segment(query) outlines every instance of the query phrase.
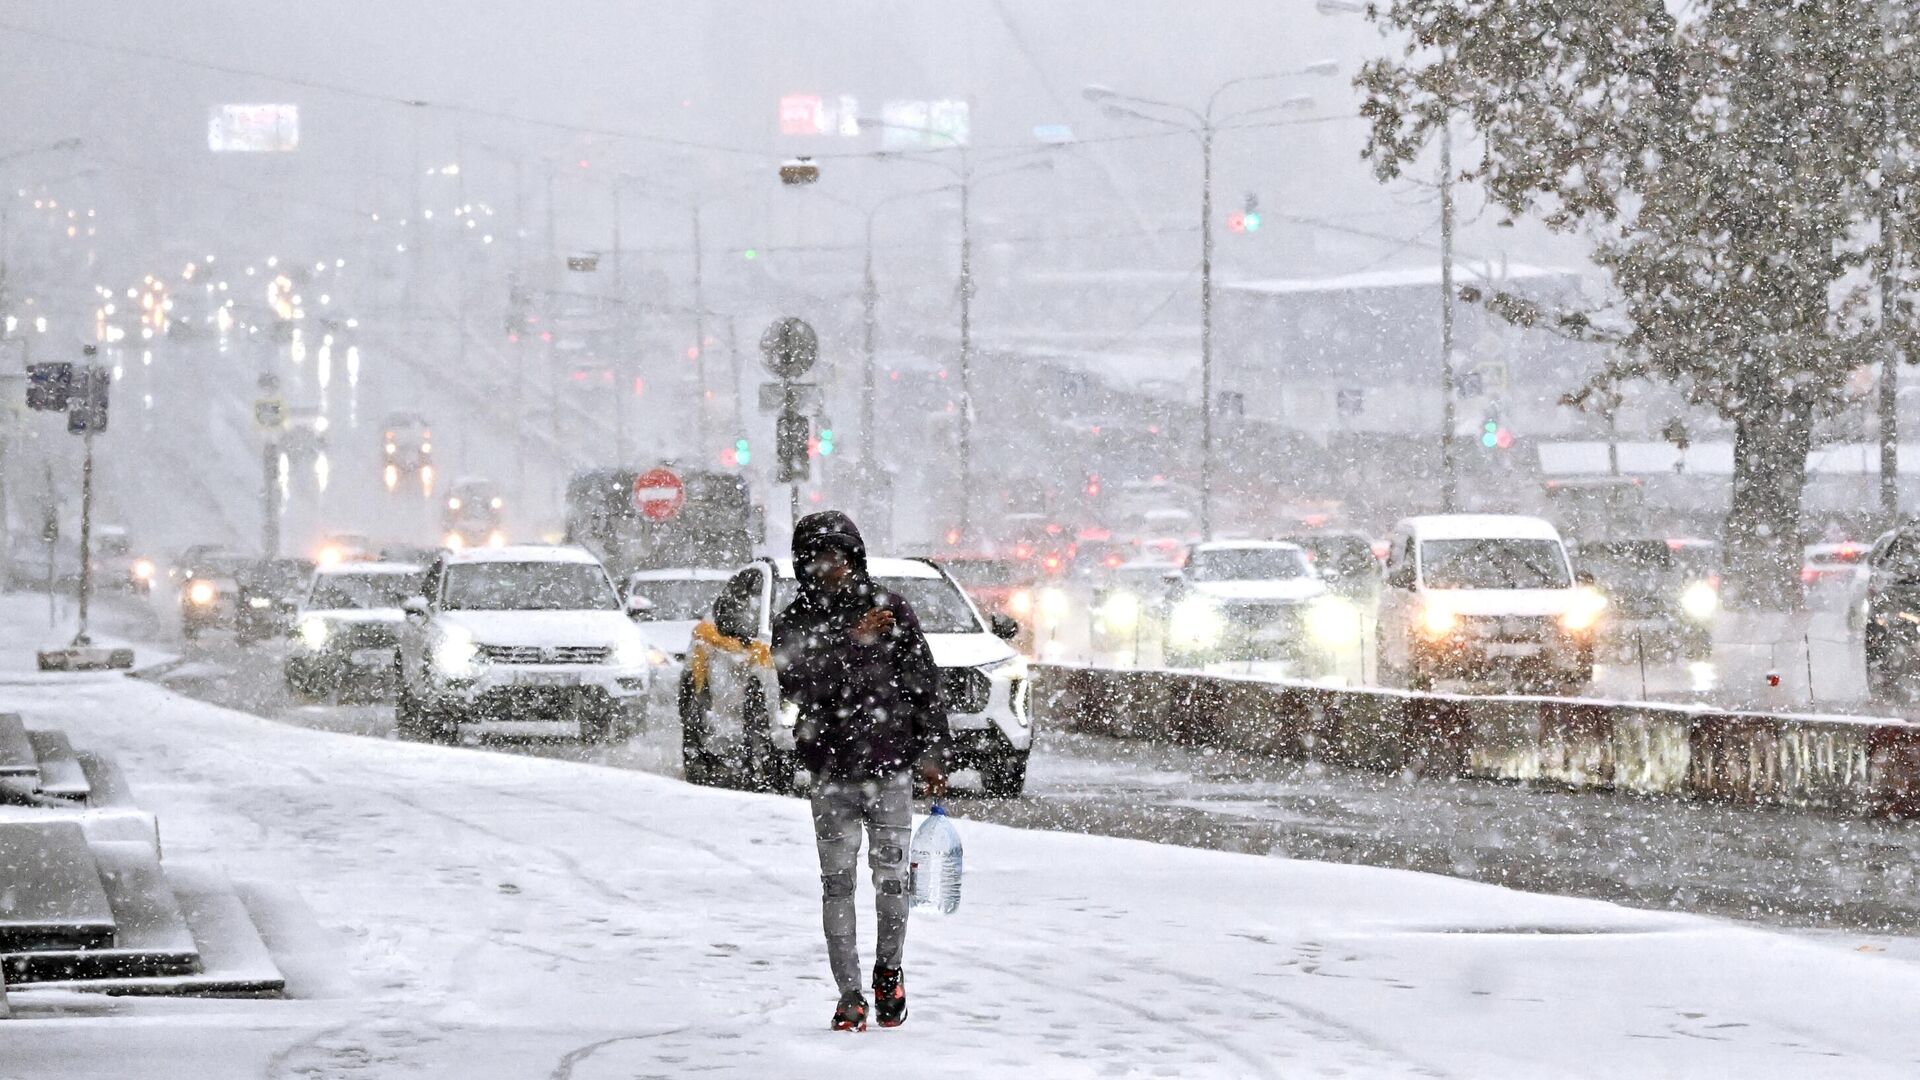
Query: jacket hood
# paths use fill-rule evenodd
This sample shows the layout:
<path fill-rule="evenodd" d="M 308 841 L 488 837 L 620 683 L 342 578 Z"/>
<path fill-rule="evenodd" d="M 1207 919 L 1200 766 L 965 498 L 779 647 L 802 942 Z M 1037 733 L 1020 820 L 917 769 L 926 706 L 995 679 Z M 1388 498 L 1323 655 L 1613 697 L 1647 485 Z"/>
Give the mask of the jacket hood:
<path fill-rule="evenodd" d="M 866 548 L 862 537 L 852 519 L 842 512 L 830 510 L 807 515 L 795 524 L 792 555 L 797 574 L 804 586 L 808 577 L 799 569 L 826 549 L 838 549 L 848 556 L 857 575 L 863 578 L 867 576 Z"/>

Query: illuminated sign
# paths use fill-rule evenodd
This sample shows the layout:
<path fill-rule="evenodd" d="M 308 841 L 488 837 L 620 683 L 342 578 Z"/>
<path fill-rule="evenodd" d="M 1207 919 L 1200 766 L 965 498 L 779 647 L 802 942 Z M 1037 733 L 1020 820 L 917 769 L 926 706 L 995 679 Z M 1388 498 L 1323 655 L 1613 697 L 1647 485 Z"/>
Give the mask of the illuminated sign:
<path fill-rule="evenodd" d="M 937 99 L 933 100 L 898 100 L 886 102 L 881 111 L 884 123 L 883 140 L 885 146 L 892 149 L 916 147 L 944 147 L 968 144 L 970 132 L 969 102 L 958 99 Z"/>
<path fill-rule="evenodd" d="M 212 152 L 289 152 L 297 149 L 299 139 L 298 106 L 294 104 L 231 104 L 212 107 L 209 112 L 208 145 Z"/>
<path fill-rule="evenodd" d="M 859 134 L 858 99 L 850 95 L 840 95 L 835 98 L 825 98 L 817 94 L 787 94 L 779 100 L 779 127 L 781 135 L 798 136 L 834 135 L 844 137 L 853 137 Z"/>

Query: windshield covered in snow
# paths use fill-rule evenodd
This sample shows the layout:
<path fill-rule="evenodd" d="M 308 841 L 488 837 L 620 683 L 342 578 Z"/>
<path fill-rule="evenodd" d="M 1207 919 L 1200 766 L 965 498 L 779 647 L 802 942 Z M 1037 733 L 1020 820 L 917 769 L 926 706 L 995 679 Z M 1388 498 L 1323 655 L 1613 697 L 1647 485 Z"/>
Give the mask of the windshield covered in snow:
<path fill-rule="evenodd" d="M 1273 548 L 1245 548 L 1197 549 L 1192 553 L 1187 570 L 1189 577 L 1197 581 L 1258 581 L 1287 580 L 1314 576 L 1304 551 L 1293 547 Z"/>
<path fill-rule="evenodd" d="M 384 573 L 370 574 L 334 573 L 315 576 L 306 607 L 318 610 L 396 609 L 407 597 L 419 593 L 422 576 L 415 574 Z"/>
<path fill-rule="evenodd" d="M 1421 544 L 1421 577 L 1426 587 L 1446 589 L 1524 589 L 1566 588 L 1571 582 L 1561 546 L 1550 539 L 1473 539 L 1428 540 Z"/>
<path fill-rule="evenodd" d="M 603 570 L 596 564 L 564 562 L 502 562 L 457 563 L 446 568 L 441 604 L 445 610 L 618 610 L 618 599 Z"/>
<path fill-rule="evenodd" d="M 649 618 L 660 621 L 696 621 L 705 618 L 715 599 L 727 583 L 723 580 L 682 579 L 647 579 L 631 581 L 628 596 L 644 597 L 654 605 Z"/>
<path fill-rule="evenodd" d="M 873 579 L 879 586 L 900 596 L 911 606 L 925 633 L 976 633 L 984 629 L 963 594 L 944 578 L 900 577 L 887 576 Z M 783 610 L 794 598 L 797 586 L 790 578 L 777 580 L 774 597 L 775 611 Z"/>

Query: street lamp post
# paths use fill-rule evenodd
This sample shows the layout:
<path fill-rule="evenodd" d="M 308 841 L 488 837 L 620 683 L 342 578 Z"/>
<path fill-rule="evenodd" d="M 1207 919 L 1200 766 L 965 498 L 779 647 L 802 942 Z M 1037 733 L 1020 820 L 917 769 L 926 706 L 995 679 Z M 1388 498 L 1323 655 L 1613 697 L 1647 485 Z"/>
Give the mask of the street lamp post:
<path fill-rule="evenodd" d="M 1201 304 L 1201 429 L 1200 524 L 1203 539 L 1213 539 L 1214 438 L 1213 305 L 1212 270 L 1214 247 L 1213 216 L 1213 149 L 1215 136 L 1226 123 L 1264 112 L 1313 104 L 1310 98 L 1300 97 L 1222 117 L 1216 115 L 1217 104 L 1225 91 L 1242 84 L 1307 75 L 1333 75 L 1339 69 L 1334 61 L 1320 61 L 1298 70 L 1241 77 L 1225 81 L 1213 91 L 1203 109 L 1120 93 L 1103 86 L 1085 87 L 1082 97 L 1101 106 L 1112 115 L 1137 119 L 1188 130 L 1199 142 L 1202 163 L 1200 300 Z M 1144 109 L 1168 110 L 1185 118 L 1185 122 L 1139 110 Z"/>

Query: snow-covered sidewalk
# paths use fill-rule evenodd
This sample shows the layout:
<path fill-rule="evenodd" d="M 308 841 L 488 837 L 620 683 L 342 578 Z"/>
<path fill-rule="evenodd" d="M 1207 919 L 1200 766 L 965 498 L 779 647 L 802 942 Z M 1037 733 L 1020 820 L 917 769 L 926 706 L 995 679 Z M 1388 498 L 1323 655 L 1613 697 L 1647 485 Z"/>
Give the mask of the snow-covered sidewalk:
<path fill-rule="evenodd" d="M 916 915 L 906 962 L 914 1016 L 905 1028 L 850 1036 L 825 1030 L 832 999 L 819 931 L 817 866 L 802 802 L 695 788 L 658 776 L 480 750 L 423 747 L 298 729 L 190 701 L 138 680 L 106 675 L 38 675 L 14 644 L 0 641 L 0 706 L 118 758 L 145 807 L 158 813 L 169 856 L 221 862 L 235 879 L 266 883 L 265 930 L 282 953 L 295 1001 L 117 1000 L 16 991 L 15 1020 L 0 1023 L 0 1077 L 680 1077 L 1018 1076 L 1911 1077 L 1920 1071 L 1920 1030 L 1910 1021 L 1920 973 L 1909 961 L 1833 943 L 1397 871 L 1276 860 L 962 822 L 969 870 L 962 913 L 946 920 Z"/>

